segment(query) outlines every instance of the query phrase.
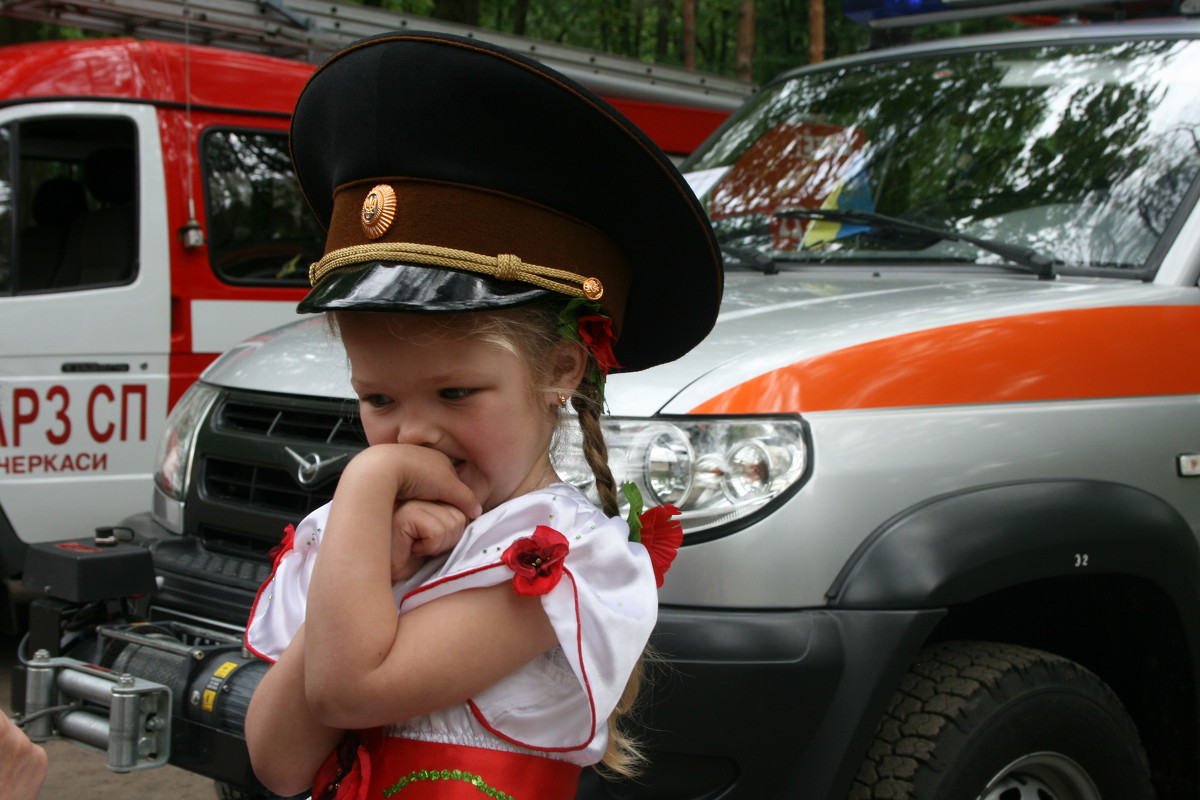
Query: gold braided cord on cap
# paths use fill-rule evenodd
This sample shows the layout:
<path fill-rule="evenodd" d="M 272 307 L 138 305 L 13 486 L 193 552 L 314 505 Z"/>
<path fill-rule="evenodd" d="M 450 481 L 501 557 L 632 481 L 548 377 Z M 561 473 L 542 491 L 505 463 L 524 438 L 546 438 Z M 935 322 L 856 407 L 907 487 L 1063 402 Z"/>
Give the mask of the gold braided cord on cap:
<path fill-rule="evenodd" d="M 529 264 L 512 254 L 489 256 L 451 248 L 413 243 L 367 243 L 333 250 L 309 267 L 310 284 L 314 286 L 328 274 L 336 270 L 372 261 L 393 261 L 422 264 L 469 271 L 508 281 L 520 281 L 563 294 L 597 300 L 603 293 L 603 287 L 598 279 L 558 269 Z"/>

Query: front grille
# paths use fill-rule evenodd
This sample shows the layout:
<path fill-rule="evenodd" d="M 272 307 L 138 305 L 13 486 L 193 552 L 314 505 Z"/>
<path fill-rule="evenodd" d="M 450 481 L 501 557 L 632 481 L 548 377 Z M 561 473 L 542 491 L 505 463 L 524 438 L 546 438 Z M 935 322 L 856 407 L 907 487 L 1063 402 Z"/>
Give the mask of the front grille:
<path fill-rule="evenodd" d="M 184 507 L 183 536 L 164 541 L 154 552 L 155 563 L 163 582 L 155 603 L 160 612 L 236 625 L 244 624 L 257 589 L 270 572 L 270 551 L 280 540 L 286 526 L 299 523 L 308 513 L 330 500 L 347 457 L 365 447 L 352 402 L 241 391 L 225 391 L 197 433 L 191 479 Z M 298 458 L 332 463 L 317 474 L 301 473 Z"/>
<path fill-rule="evenodd" d="M 222 404 L 216 417 L 218 426 L 252 435 L 298 442 L 331 444 L 354 448 L 362 447 L 363 438 L 356 415 L 349 403 L 334 403 L 329 409 L 279 408 L 256 403 L 231 399 Z"/>
<path fill-rule="evenodd" d="M 231 391 L 221 398 L 198 434 L 192 484 L 184 513 L 184 532 L 200 537 L 208 548 L 239 557 L 254 556 L 266 560 L 266 551 L 278 541 L 286 524 L 297 524 L 304 516 L 330 500 L 347 457 L 365 447 L 353 404 L 348 401 Z M 302 472 L 300 460 L 332 462 L 315 474 Z"/>
<path fill-rule="evenodd" d="M 332 499 L 333 487 L 323 480 L 321 490 L 309 490 L 298 484 L 293 475 L 283 469 L 249 464 L 226 458 L 207 457 L 203 459 L 205 492 L 216 501 L 258 508 L 302 517 Z"/>

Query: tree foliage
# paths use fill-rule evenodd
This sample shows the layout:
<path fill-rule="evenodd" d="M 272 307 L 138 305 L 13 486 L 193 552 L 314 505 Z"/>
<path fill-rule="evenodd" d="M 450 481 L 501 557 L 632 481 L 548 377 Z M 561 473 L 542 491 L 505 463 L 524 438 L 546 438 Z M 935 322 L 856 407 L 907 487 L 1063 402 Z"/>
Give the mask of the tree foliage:
<path fill-rule="evenodd" d="M 684 65 L 682 0 L 468 0 L 369 0 L 373 4 L 403 12 L 424 15 L 660 63 Z M 753 55 L 753 81 L 761 83 L 780 71 L 808 63 L 808 0 L 756 0 L 754 6 L 756 46 Z M 696 16 L 695 68 L 699 70 L 727 75 L 734 75 L 740 0 L 695 0 Z M 817 0 L 826 4 L 826 52 L 828 57 L 855 52 L 867 44 L 868 29 L 843 17 L 840 0 Z"/>
<path fill-rule="evenodd" d="M 667 64 L 684 65 L 683 0 L 337 0 L 341 2 L 357 2 L 409 14 L 425 16 Z M 809 3 L 824 3 L 825 58 L 853 53 L 866 47 L 871 39 L 870 29 L 846 17 L 838 0 L 690 0 L 695 10 L 695 68 L 701 71 L 733 76 L 737 67 L 738 15 L 750 6 L 754 17 L 754 48 L 751 57 L 751 79 L 760 85 L 782 71 L 809 63 Z M 0 18 L 0 44 L 43 39 L 77 38 L 85 33 L 53 25 Z M 1006 25 L 1002 20 L 926 26 L 891 34 L 906 39 L 928 39 Z"/>
<path fill-rule="evenodd" d="M 70 39 L 87 38 L 90 34 L 75 28 L 45 23 L 14 19 L 5 17 L 0 19 L 0 46 L 25 42 Z"/>

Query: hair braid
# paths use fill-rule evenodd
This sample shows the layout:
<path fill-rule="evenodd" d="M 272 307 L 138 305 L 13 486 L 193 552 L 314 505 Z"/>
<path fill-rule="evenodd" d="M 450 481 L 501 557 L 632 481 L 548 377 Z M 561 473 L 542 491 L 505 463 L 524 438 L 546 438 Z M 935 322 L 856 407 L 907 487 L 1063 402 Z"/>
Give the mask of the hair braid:
<path fill-rule="evenodd" d="M 607 516 L 617 516 L 619 512 L 616 483 L 609 466 L 607 446 L 604 439 L 600 423 L 601 408 L 600 389 L 595 382 L 585 379 L 572 397 L 572 405 L 576 412 L 583 437 L 583 452 L 586 460 L 595 477 L 596 487 L 602 510 Z"/>

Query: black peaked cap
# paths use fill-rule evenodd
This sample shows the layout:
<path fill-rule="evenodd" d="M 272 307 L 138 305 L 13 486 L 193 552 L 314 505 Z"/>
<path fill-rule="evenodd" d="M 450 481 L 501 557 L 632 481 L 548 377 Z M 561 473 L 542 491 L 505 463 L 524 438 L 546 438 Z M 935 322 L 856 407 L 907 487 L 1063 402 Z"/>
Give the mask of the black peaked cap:
<path fill-rule="evenodd" d="M 332 56 L 311 78 L 297 102 L 291 130 L 292 156 L 302 190 L 321 223 L 332 233 L 327 251 L 345 245 L 333 242 L 335 195 L 345 185 L 400 179 L 470 187 L 544 207 L 599 231 L 628 262 L 629 284 L 623 309 L 609 309 L 621 326 L 614 351 L 625 372 L 675 360 L 697 344 L 713 326 L 723 283 L 720 254 L 705 213 L 674 165 L 647 136 L 596 94 L 534 60 L 481 41 L 444 34 L 413 31 L 383 34 L 365 39 Z M 300 306 L 302 311 L 359 308 L 438 311 L 404 288 L 386 290 L 384 305 L 370 302 L 376 287 L 391 280 L 385 266 L 375 260 L 334 280 L 321 281 Z M 498 307 L 488 297 L 517 297 L 522 302 L 548 293 L 530 286 L 454 270 L 436 270 L 420 265 L 417 283 L 438 283 L 438 292 L 460 298 L 454 309 Z M 546 265 L 571 270 L 572 264 Z"/>

